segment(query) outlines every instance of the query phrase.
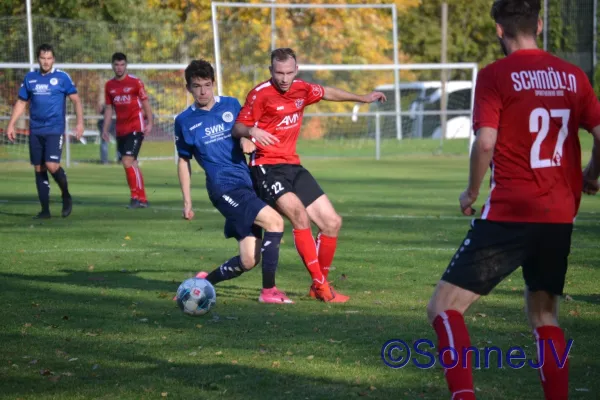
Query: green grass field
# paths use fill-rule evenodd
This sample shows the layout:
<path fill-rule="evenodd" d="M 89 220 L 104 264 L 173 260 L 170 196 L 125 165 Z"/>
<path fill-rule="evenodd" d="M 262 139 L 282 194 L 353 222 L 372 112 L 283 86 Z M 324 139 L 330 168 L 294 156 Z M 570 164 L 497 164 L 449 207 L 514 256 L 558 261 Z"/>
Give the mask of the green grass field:
<path fill-rule="evenodd" d="M 152 208 L 127 211 L 128 191 L 121 167 L 78 164 L 67 170 L 75 207 L 69 219 L 56 218 L 41 222 L 30 219 L 39 209 L 31 167 L 25 163 L 5 162 L 0 183 L 0 297 L 1 307 L 0 399 L 296 399 L 449 399 L 441 367 L 422 370 L 411 364 L 401 369 L 386 368 L 381 359 L 381 346 L 394 337 L 409 342 L 422 338 L 436 340 L 426 318 L 425 307 L 435 285 L 468 228 L 470 220 L 458 213 L 457 197 L 466 183 L 469 162 L 464 155 L 399 155 L 376 162 L 371 158 L 306 158 L 304 165 L 313 172 L 345 220 L 331 277 L 339 291 L 351 296 L 350 303 L 329 305 L 307 298 L 310 280 L 294 248 L 289 223 L 286 227 L 277 282 L 297 304 L 284 306 L 258 304 L 260 266 L 240 278 L 217 285 L 217 307 L 207 316 L 194 318 L 182 314 L 171 299 L 179 283 L 199 270 L 210 270 L 236 253 L 236 242 L 223 239 L 221 215 L 213 211 L 204 189 L 204 178 L 198 166 L 194 166 L 193 193 L 196 220 L 182 220 L 180 194 L 174 162 L 144 162 L 142 167 Z M 565 297 L 559 315 L 567 337 L 575 339 L 571 352 L 571 399 L 599 399 L 600 345 L 597 340 L 600 329 L 599 198 L 585 197 L 575 231 Z M 535 345 L 523 311 L 523 281 L 519 270 L 470 310 L 466 318 L 474 346 L 524 347 L 528 359 L 535 359 Z M 543 399 L 536 369 L 496 369 L 494 355 L 491 368 L 474 371 L 478 399 Z M 52 212 L 59 216 L 60 208 L 57 186 L 52 182 Z M 477 203 L 478 210 L 487 195 L 486 190 Z"/>

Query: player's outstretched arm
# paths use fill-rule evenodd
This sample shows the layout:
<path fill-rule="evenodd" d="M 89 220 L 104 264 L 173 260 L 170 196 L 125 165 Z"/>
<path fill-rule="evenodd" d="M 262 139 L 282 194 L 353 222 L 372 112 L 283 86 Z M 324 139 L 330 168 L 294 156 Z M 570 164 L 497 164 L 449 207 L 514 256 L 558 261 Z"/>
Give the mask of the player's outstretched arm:
<path fill-rule="evenodd" d="M 324 87 L 324 94 L 323 99 L 329 101 L 334 101 L 338 102 L 351 101 L 365 103 L 371 103 L 377 101 L 384 102 L 386 101 L 386 97 L 384 93 L 375 91 L 365 95 L 359 95 L 352 93 L 333 87 Z"/>
<path fill-rule="evenodd" d="M 478 197 L 481 184 L 492 160 L 493 153 L 497 138 L 497 130 L 493 128 L 485 127 L 478 130 L 476 139 L 473 144 L 470 161 L 470 170 L 468 187 L 460 196 L 459 200 L 462 213 L 468 216 L 473 215 L 475 211 L 472 207 Z"/>
<path fill-rule="evenodd" d="M 178 162 L 178 175 L 182 194 L 183 198 L 183 218 L 189 220 L 193 219 L 194 213 L 192 209 L 191 188 L 191 169 L 190 160 L 185 158 L 179 157 Z"/>
<path fill-rule="evenodd" d="M 82 137 L 84 130 L 83 108 L 82 103 L 78 94 L 74 92 L 74 94 L 69 95 L 70 100 L 72 101 L 75 107 L 76 117 L 76 122 L 75 135 L 78 140 Z"/>
<path fill-rule="evenodd" d="M 13 143 L 16 137 L 15 126 L 17 121 L 24 112 L 26 108 L 27 102 L 20 99 L 18 99 L 13 108 L 12 114 L 8 124 L 7 131 L 7 138 Z"/>
<path fill-rule="evenodd" d="M 593 147 L 591 157 L 586 167 L 583 172 L 583 192 L 587 194 L 594 195 L 599 191 L 600 187 L 598 180 L 600 176 L 600 126 L 596 126 L 591 132 L 594 139 Z"/>

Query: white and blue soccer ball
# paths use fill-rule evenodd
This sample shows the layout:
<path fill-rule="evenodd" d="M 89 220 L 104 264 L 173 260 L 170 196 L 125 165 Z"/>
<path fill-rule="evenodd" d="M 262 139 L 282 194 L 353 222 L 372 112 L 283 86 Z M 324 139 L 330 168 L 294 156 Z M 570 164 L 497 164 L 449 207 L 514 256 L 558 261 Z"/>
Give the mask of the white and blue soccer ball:
<path fill-rule="evenodd" d="M 177 291 L 177 303 L 180 309 L 186 314 L 194 316 L 199 316 L 207 314 L 216 304 L 216 292 L 212 284 L 205 279 L 197 278 L 189 278 L 180 285 Z"/>

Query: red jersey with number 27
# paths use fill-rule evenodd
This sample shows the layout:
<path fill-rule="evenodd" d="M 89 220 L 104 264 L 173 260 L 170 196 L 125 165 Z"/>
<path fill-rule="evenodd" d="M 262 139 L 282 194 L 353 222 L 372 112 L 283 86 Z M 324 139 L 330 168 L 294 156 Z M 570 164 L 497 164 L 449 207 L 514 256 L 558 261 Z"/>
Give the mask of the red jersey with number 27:
<path fill-rule="evenodd" d="M 281 141 L 273 145 L 263 146 L 256 142 L 257 149 L 250 162 L 251 166 L 275 164 L 300 164 L 300 159 L 296 151 L 296 146 L 302 122 L 304 107 L 318 102 L 324 97 L 324 89 L 321 85 L 308 83 L 299 79 L 295 79 L 287 92 L 282 92 L 269 80 L 258 85 L 249 93 L 236 121 L 249 127 L 256 126 L 277 137 Z"/>
<path fill-rule="evenodd" d="M 600 124 L 600 106 L 587 77 L 581 69 L 542 50 L 532 49 L 518 51 L 485 67 L 478 75 L 474 108 L 474 131 L 484 127 L 496 128 L 498 133 L 491 166 L 491 183 L 490 194 L 483 209 L 481 218 L 494 221 L 546 223 L 573 223 L 580 205 L 582 189 L 581 151 L 578 135 L 580 126 L 589 131 Z"/>
<path fill-rule="evenodd" d="M 143 82 L 134 76 L 129 74 L 121 80 L 113 79 L 109 80 L 105 86 L 105 104 L 114 106 L 116 114 L 116 131 L 118 137 L 133 132 L 142 132 L 145 126 L 141 102 L 148 99 Z"/>

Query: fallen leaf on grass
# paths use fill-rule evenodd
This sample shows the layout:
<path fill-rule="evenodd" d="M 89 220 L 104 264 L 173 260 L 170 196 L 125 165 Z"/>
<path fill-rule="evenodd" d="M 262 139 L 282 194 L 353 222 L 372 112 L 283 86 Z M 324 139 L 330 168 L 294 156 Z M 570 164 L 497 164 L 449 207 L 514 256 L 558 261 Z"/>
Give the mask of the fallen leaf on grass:
<path fill-rule="evenodd" d="M 239 363 L 238 362 L 237 360 L 233 360 L 232 359 L 231 364 L 235 365 Z"/>
<path fill-rule="evenodd" d="M 124 240 L 131 240 L 131 237 L 130 236 L 126 236 L 125 235 Z"/>
<path fill-rule="evenodd" d="M 200 324 L 196 324 L 196 328 L 200 329 L 201 327 L 202 329 L 202 325 Z"/>
<path fill-rule="evenodd" d="M 569 315 L 574 316 L 576 317 L 580 315 L 580 313 L 576 310 L 571 310 L 570 312 L 569 310 Z"/>
<path fill-rule="evenodd" d="M 40 375 L 45 376 L 51 375 L 53 373 L 48 369 L 41 369 L 40 371 Z"/>
<path fill-rule="evenodd" d="M 93 271 L 95 267 L 93 266 L 95 265 L 89 265 L 88 268 L 89 271 Z"/>
<path fill-rule="evenodd" d="M 67 361 L 70 362 L 76 361 L 79 359 L 77 358 L 71 358 Z"/>
<path fill-rule="evenodd" d="M 197 354 L 197 352 L 191 352 L 187 355 L 192 356 L 196 356 Z"/>
<path fill-rule="evenodd" d="M 307 360 L 311 360 L 314 359 L 314 355 L 309 355 L 308 357 L 307 355 Z"/>
<path fill-rule="evenodd" d="M 475 314 L 483 318 L 487 317 L 487 315 L 483 313 L 479 313 Z"/>
<path fill-rule="evenodd" d="M 280 362 L 278 361 L 273 361 L 272 363 L 272 367 L 276 368 L 280 367 Z"/>
<path fill-rule="evenodd" d="M 162 392 L 161 395 L 163 397 L 167 397 L 168 396 L 168 392 Z"/>
<path fill-rule="evenodd" d="M 223 354 L 222 351 L 219 351 L 214 354 L 216 355 L 222 355 Z"/>

